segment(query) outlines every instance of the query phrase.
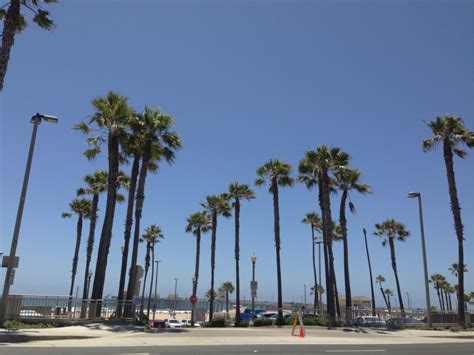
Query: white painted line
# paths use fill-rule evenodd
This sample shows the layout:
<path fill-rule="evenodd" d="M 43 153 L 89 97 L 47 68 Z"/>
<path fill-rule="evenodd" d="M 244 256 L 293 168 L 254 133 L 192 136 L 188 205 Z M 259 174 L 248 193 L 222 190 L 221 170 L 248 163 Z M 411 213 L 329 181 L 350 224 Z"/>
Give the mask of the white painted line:
<path fill-rule="evenodd" d="M 344 350 L 340 349 L 342 350 L 327 350 L 324 352 L 331 353 L 347 353 L 360 352 L 364 353 L 369 352 L 384 352 L 387 350 L 383 349 L 364 349 L 366 350 L 358 349 L 350 349 Z"/>

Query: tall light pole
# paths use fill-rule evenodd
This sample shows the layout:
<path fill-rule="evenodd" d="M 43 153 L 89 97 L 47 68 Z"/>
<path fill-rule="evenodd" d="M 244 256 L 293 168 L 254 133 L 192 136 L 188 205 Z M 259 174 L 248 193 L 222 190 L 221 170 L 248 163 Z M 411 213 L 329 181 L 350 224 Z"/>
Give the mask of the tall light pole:
<path fill-rule="evenodd" d="M 372 310 L 372 314 L 375 318 L 376 315 L 375 304 L 375 296 L 373 284 L 373 278 L 369 251 L 367 239 L 367 232 L 365 228 L 363 228 L 363 231 L 365 242 L 366 251 L 368 263 L 369 272 L 371 289 L 371 296 Z"/>
<path fill-rule="evenodd" d="M 251 289 L 252 303 L 252 321 L 251 319 L 252 325 L 255 317 L 255 301 L 256 291 L 255 274 L 256 262 L 257 258 L 255 254 L 254 253 L 251 257 L 252 267 L 252 285 Z"/>
<path fill-rule="evenodd" d="M 409 292 L 406 292 L 407 297 L 407 301 L 408 313 L 410 313 L 410 299 Z"/>
<path fill-rule="evenodd" d="M 304 308 L 306 309 L 307 300 L 306 298 L 307 288 L 307 284 L 304 284 Z"/>
<path fill-rule="evenodd" d="M 423 217 L 422 206 L 421 193 L 417 192 L 408 192 L 408 198 L 418 198 L 420 226 L 422 247 L 423 261 L 424 271 L 426 303 L 427 311 L 427 318 L 428 326 L 432 328 L 431 306 L 429 288 L 428 270 L 427 261 L 425 240 L 424 229 Z"/>
<path fill-rule="evenodd" d="M 3 327 L 6 314 L 9 293 L 11 284 L 13 283 L 14 272 L 14 268 L 17 267 L 18 259 L 16 257 L 16 253 L 23 213 L 26 197 L 30 173 L 35 144 L 38 126 L 43 120 L 47 122 L 54 123 L 58 123 L 58 118 L 54 116 L 36 113 L 31 119 L 31 123 L 33 124 L 33 129 L 30 144 L 25 173 L 20 198 L 16 219 L 11 245 L 10 252 L 7 262 L 7 267 L 4 284 L 2 295 L 2 301 L 0 305 L 0 327 Z"/>
<path fill-rule="evenodd" d="M 159 263 L 162 261 L 158 260 L 156 261 L 155 262 L 156 266 L 155 279 L 154 300 L 153 313 L 153 320 L 155 320 L 155 317 L 157 305 L 157 289 L 158 277 Z"/>
<path fill-rule="evenodd" d="M 177 284 L 179 279 L 176 276 L 175 279 L 175 284 L 174 301 L 174 317 L 176 317 L 177 300 Z"/>

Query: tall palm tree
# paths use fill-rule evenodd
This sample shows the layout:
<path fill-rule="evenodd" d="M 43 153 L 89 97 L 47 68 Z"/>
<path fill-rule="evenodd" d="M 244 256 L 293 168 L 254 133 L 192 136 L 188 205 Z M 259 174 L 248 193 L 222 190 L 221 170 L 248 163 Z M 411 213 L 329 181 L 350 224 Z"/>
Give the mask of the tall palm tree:
<path fill-rule="evenodd" d="M 154 250 L 155 244 L 161 241 L 164 237 L 163 233 L 160 227 L 155 225 L 151 225 L 145 229 L 145 233 L 144 233 L 139 241 L 146 242 L 146 246 L 145 267 L 144 275 L 142 293 L 140 312 L 142 317 L 144 313 L 144 300 L 146 284 L 147 277 L 150 266 L 150 255 L 151 257 L 151 265 L 154 265 Z M 149 316 L 151 294 L 153 287 L 154 266 L 152 268 L 151 283 L 150 288 L 150 292 L 148 302 L 147 312 L 147 316 Z"/>
<path fill-rule="evenodd" d="M 422 147 L 424 152 L 432 150 L 442 143 L 442 145 L 448 183 L 451 207 L 458 244 L 458 265 L 464 265 L 463 234 L 463 226 L 461 216 L 461 209 L 458 197 L 457 188 L 455 178 L 453 157 L 455 155 L 461 158 L 466 158 L 467 152 L 462 148 L 462 144 L 471 149 L 474 147 L 474 132 L 465 127 L 462 118 L 451 116 L 438 116 L 435 120 L 429 123 L 428 125 L 432 132 L 433 136 L 423 141 Z M 463 302 L 462 297 L 458 297 L 458 320 L 459 324 L 464 326 L 465 322 L 465 308 Z M 464 295 L 464 272 L 462 270 L 458 274 L 459 295 Z"/>
<path fill-rule="evenodd" d="M 306 152 L 304 157 L 299 164 L 299 173 L 298 180 L 303 183 L 310 189 L 316 186 L 318 187 L 318 199 L 322 217 L 322 228 L 324 252 L 326 281 L 326 291 L 328 319 L 329 317 L 328 327 L 331 328 L 335 325 L 335 318 L 336 314 L 334 288 L 334 259 L 332 246 L 333 232 L 333 226 L 331 212 L 330 196 L 332 179 L 330 175 L 347 166 L 349 155 L 338 148 L 331 149 L 323 145 L 314 150 L 310 150 Z"/>
<path fill-rule="evenodd" d="M 384 289 L 382 283 L 386 281 L 383 275 L 378 275 L 376 278 L 376 283 L 379 283 L 380 292 L 381 292 L 383 298 L 387 308 L 388 310 L 389 306 L 386 296 L 384 292 Z"/>
<path fill-rule="evenodd" d="M 256 186 L 262 186 L 267 182 L 269 185 L 269 191 L 273 197 L 274 221 L 274 234 L 276 254 L 277 276 L 278 308 L 278 313 L 277 324 L 282 325 L 283 321 L 283 310 L 282 287 L 280 252 L 281 247 L 280 228 L 279 197 L 279 187 L 288 187 L 293 185 L 293 179 L 290 175 L 292 169 L 290 165 L 278 159 L 271 159 L 262 166 L 258 168 L 256 172 L 258 177 L 255 181 Z"/>
<path fill-rule="evenodd" d="M 227 320 L 228 318 L 229 320 L 229 294 L 231 294 L 233 293 L 235 289 L 233 284 L 229 281 L 222 283 L 221 287 L 225 293 L 226 309 Z M 236 314 L 239 313 L 237 307 L 236 309 Z"/>
<path fill-rule="evenodd" d="M 145 107 L 144 114 L 135 117 L 143 127 L 143 151 L 139 176 L 137 186 L 135 213 L 134 238 L 132 252 L 130 273 L 126 301 L 133 301 L 133 292 L 137 280 L 136 269 L 137 271 L 138 242 L 140 234 L 140 224 L 145 196 L 145 187 L 147 174 L 150 169 L 150 163 L 154 161 L 157 162 L 163 159 L 170 164 L 174 162 L 176 151 L 180 149 L 181 145 L 180 135 L 175 132 L 171 131 L 173 124 L 173 120 L 172 116 L 162 113 L 160 109 L 153 110 L 149 107 Z"/>
<path fill-rule="evenodd" d="M 83 180 L 87 185 L 87 187 L 78 189 L 77 194 L 78 196 L 91 195 L 92 197 L 89 232 L 87 244 L 85 270 L 83 288 L 83 300 L 87 300 L 89 296 L 88 293 L 88 274 L 90 270 L 90 266 L 95 238 L 95 233 L 99 199 L 99 195 L 107 190 L 108 175 L 106 171 L 96 171 L 94 174 L 85 176 Z M 84 317 L 86 309 L 83 304 L 81 311 L 81 317 Z"/>
<path fill-rule="evenodd" d="M 90 270 L 90 266 L 95 238 L 95 233 L 99 199 L 99 195 L 107 190 L 108 180 L 108 174 L 106 171 L 100 170 L 84 177 L 83 179 L 87 186 L 84 188 L 80 188 L 76 191 L 78 196 L 83 196 L 88 195 L 92 197 L 92 201 L 90 217 L 90 225 L 86 253 L 86 260 L 83 287 L 83 300 L 88 299 L 88 274 Z M 123 187 L 127 188 L 129 183 L 129 177 L 122 172 L 119 171 L 117 182 L 118 188 Z M 123 194 L 117 193 L 117 202 L 122 202 L 124 198 Z M 86 313 L 82 313 L 84 317 Z"/>
<path fill-rule="evenodd" d="M 389 314 L 391 314 L 391 298 L 389 297 L 393 297 L 394 294 L 392 290 L 388 288 L 384 290 L 384 294 L 387 300 L 387 305 Z"/>
<path fill-rule="evenodd" d="M 209 311 L 209 321 L 211 322 L 213 318 L 214 306 L 214 284 L 215 262 L 216 245 L 217 231 L 217 220 L 219 215 L 221 215 L 228 219 L 231 215 L 230 210 L 230 206 L 228 202 L 228 196 L 225 194 L 221 194 L 219 195 L 210 195 L 206 197 L 206 201 L 200 204 L 204 209 L 211 219 L 211 290 L 209 304 L 210 302 Z"/>
<path fill-rule="evenodd" d="M 54 24 L 49 16 L 49 12 L 43 6 L 43 4 L 57 3 L 57 0 L 11 0 L 0 8 L 0 21 L 4 22 L 2 34 L 2 45 L 0 49 L 0 93 L 3 89 L 5 76 L 6 74 L 10 57 L 10 53 L 15 41 L 15 35 L 24 30 L 27 26 L 27 21 L 21 10 L 22 5 L 26 11 L 31 12 L 33 22 L 35 22 L 41 29 L 50 30 L 54 28 Z M 9 7 L 6 11 L 5 8 L 9 3 Z"/>
<path fill-rule="evenodd" d="M 347 231 L 346 207 L 348 202 L 350 211 L 353 213 L 355 212 L 355 206 L 351 200 L 350 193 L 352 190 L 362 194 L 366 194 L 371 192 L 371 188 L 367 185 L 360 182 L 361 171 L 355 169 L 345 168 L 343 169 L 339 169 L 335 174 L 334 184 L 341 192 L 341 198 L 339 212 L 339 222 L 342 233 L 343 244 L 344 266 L 345 294 L 345 309 L 346 307 L 345 318 L 346 322 L 350 322 L 352 314 L 352 301 L 350 280 L 349 267 L 349 257 Z"/>
<path fill-rule="evenodd" d="M 444 302 L 442 296 L 441 285 L 445 278 L 444 276 L 438 273 L 436 274 L 431 275 L 431 281 L 433 282 L 433 286 L 437 293 L 438 301 L 439 299 L 440 310 L 444 311 Z"/>
<path fill-rule="evenodd" d="M 201 237 L 202 233 L 207 233 L 210 228 L 210 220 L 208 215 L 204 212 L 196 212 L 192 214 L 187 218 L 186 233 L 192 233 L 196 238 L 196 251 L 195 266 L 194 277 L 195 279 L 193 284 L 192 295 L 196 295 L 199 278 L 200 252 Z"/>
<path fill-rule="evenodd" d="M 130 114 L 127 98 L 124 97 L 114 92 L 110 92 L 104 97 L 95 98 L 92 103 L 96 111 L 89 120 L 88 123 L 82 122 L 73 127 L 90 137 L 86 140 L 92 147 L 83 154 L 89 159 L 94 159 L 101 151 L 101 147 L 103 143 L 107 143 L 108 159 L 108 181 L 106 206 L 103 225 L 99 245 L 91 299 L 95 299 L 98 307 L 91 307 L 91 316 L 99 316 L 101 311 L 101 299 L 102 299 L 109 252 L 111 242 L 113 225 L 117 198 L 120 153 L 119 144 L 120 140 L 128 126 Z"/>
<path fill-rule="evenodd" d="M 313 211 L 306 214 L 301 222 L 305 224 L 309 224 L 311 228 L 311 233 L 312 255 L 313 273 L 314 281 L 314 285 L 318 285 L 317 276 L 316 264 L 315 249 L 316 241 L 315 231 L 321 231 L 321 218 L 317 213 Z M 318 293 L 313 291 L 314 297 L 314 314 L 316 314 L 316 309 L 318 306 Z"/>
<path fill-rule="evenodd" d="M 440 285 L 440 289 L 441 289 L 444 296 L 445 307 L 447 311 L 451 311 L 450 307 L 449 306 L 449 301 L 448 297 L 449 289 L 451 286 L 447 280 L 444 280 Z"/>
<path fill-rule="evenodd" d="M 389 245 L 390 250 L 391 262 L 396 282 L 397 290 L 398 297 L 400 306 L 401 314 L 404 318 L 405 313 L 400 285 L 399 281 L 396 261 L 395 248 L 395 240 L 402 242 L 406 240 L 410 233 L 402 223 L 398 222 L 393 219 L 389 219 L 383 222 L 375 224 L 375 231 L 373 234 L 380 237 L 385 237 L 382 243 L 383 246 Z"/>
<path fill-rule="evenodd" d="M 234 209 L 234 217 L 235 225 L 234 223 L 235 233 L 235 242 L 234 249 L 236 265 L 236 309 L 235 324 L 239 324 L 240 320 L 240 273 L 239 269 L 240 249 L 240 204 L 241 200 L 250 200 L 255 198 L 255 195 L 248 185 L 235 182 L 230 184 L 228 190 L 228 195 L 231 200 L 232 198 L 232 206 Z"/>
<path fill-rule="evenodd" d="M 69 203 L 70 212 L 66 212 L 62 213 L 62 218 L 71 218 L 73 213 L 78 216 L 77 224 L 76 229 L 76 242 L 73 257 L 72 263 L 71 282 L 69 294 L 68 310 L 70 313 L 72 306 L 72 300 L 75 282 L 75 278 L 77 273 L 78 260 L 81 241 L 83 225 L 83 220 L 91 217 L 92 204 L 90 200 L 83 198 L 77 199 L 77 198 Z"/>

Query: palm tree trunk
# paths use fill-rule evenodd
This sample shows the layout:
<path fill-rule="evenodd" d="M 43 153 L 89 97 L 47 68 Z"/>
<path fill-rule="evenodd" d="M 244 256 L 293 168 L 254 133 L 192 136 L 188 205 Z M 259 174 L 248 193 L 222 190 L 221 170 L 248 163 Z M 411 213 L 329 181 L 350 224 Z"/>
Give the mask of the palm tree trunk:
<path fill-rule="evenodd" d="M 143 206 L 145 195 L 144 195 L 147 172 L 148 172 L 148 165 L 151 158 L 151 142 L 148 140 L 145 144 L 140 170 L 137 187 L 135 214 L 134 236 L 131 260 L 130 272 L 126 298 L 127 301 L 133 301 L 137 280 L 137 269 L 138 247 L 140 236 L 140 224 Z"/>
<path fill-rule="evenodd" d="M 391 304 L 390 297 L 391 296 L 387 295 L 387 306 L 389 314 L 391 314 Z"/>
<path fill-rule="evenodd" d="M 149 256 L 150 250 L 149 243 L 147 243 L 147 250 L 145 260 L 145 267 L 143 283 L 142 291 L 142 295 L 140 305 L 140 318 L 143 318 L 144 312 L 144 299 L 146 284 L 147 276 L 149 269 Z"/>
<path fill-rule="evenodd" d="M 2 35 L 2 45 L 0 51 L 0 93 L 3 89 L 4 83 L 4 79 L 6 74 L 11 50 L 14 44 L 15 34 L 19 24 L 20 18 L 20 0 L 11 0 L 10 5 L 5 15 L 3 28 Z"/>
<path fill-rule="evenodd" d="M 209 302 L 209 322 L 211 322 L 213 318 L 214 308 L 214 285 L 215 279 L 214 281 L 215 263 L 216 242 L 217 222 L 217 213 L 215 210 L 212 214 L 212 225 L 211 248 L 211 292 Z"/>
<path fill-rule="evenodd" d="M 379 282 L 380 287 L 380 291 L 382 295 L 387 308 L 387 309 L 389 308 L 389 304 L 387 300 L 387 297 L 384 292 L 383 287 L 381 282 Z"/>
<path fill-rule="evenodd" d="M 329 179 L 327 169 L 323 169 L 319 177 L 319 201 L 321 210 L 323 230 L 323 240 L 325 252 L 326 284 L 327 309 L 328 317 L 328 327 L 331 328 L 335 326 L 335 317 L 336 315 L 334 297 L 334 292 L 333 265 L 330 256 L 332 252 L 332 221 L 330 205 L 329 188 Z"/>
<path fill-rule="evenodd" d="M 126 306 L 123 304 L 124 298 L 124 290 L 126 277 L 128 256 L 132 225 L 133 223 L 133 212 L 135 199 L 135 195 L 138 175 L 139 171 L 140 156 L 136 155 L 133 160 L 130 182 L 129 186 L 127 210 L 126 215 L 125 229 L 124 236 L 124 242 L 122 256 L 121 271 L 120 275 L 118 295 L 117 300 L 117 309 L 116 311 L 118 319 L 122 317 L 122 310 Z M 128 309 L 126 313 L 131 313 Z"/>
<path fill-rule="evenodd" d="M 454 310 L 452 309 L 452 305 L 451 294 L 447 295 L 449 296 L 448 299 L 449 303 L 449 307 L 450 311 Z"/>
<path fill-rule="evenodd" d="M 276 254 L 277 276 L 278 310 L 277 323 L 279 325 L 281 325 L 283 318 L 282 283 L 280 252 L 281 245 L 280 232 L 279 202 L 279 197 L 278 184 L 276 178 L 272 178 L 271 184 L 271 189 L 273 196 L 274 218 L 274 230 L 275 244 Z"/>
<path fill-rule="evenodd" d="M 150 247 L 151 251 L 151 256 L 152 260 L 151 263 L 152 269 L 150 282 L 150 286 L 148 302 L 147 307 L 147 317 L 149 318 L 150 309 L 150 305 L 153 287 L 154 273 L 155 258 L 155 254 L 154 250 L 155 246 L 153 243 Z"/>
<path fill-rule="evenodd" d="M 336 307 L 336 311 L 337 317 L 341 318 L 340 317 L 341 313 L 340 308 L 340 304 L 338 294 L 337 281 L 335 273 L 334 268 L 332 268 L 332 273 L 334 288 L 335 303 Z M 334 264 L 334 259 L 332 262 L 333 266 Z M 332 254 L 332 251 L 331 252 Z M 331 258 L 330 259 L 331 261 Z"/>
<path fill-rule="evenodd" d="M 396 282 L 397 291 L 399 302 L 401 314 L 402 317 L 405 317 L 405 312 L 404 308 L 402 295 L 399 281 L 397 267 L 396 263 L 395 248 L 393 238 L 388 238 L 390 248 L 391 258 L 392 267 L 394 274 Z"/>
<path fill-rule="evenodd" d="M 438 282 L 436 280 L 436 287 L 437 295 L 439 302 L 440 309 L 442 312 L 443 308 L 441 297 L 439 286 Z"/>
<path fill-rule="evenodd" d="M 441 301 L 442 305 L 442 309 L 443 311 L 447 310 L 446 307 L 444 300 L 444 293 L 442 288 L 438 289 L 440 290 Z"/>
<path fill-rule="evenodd" d="M 195 270 L 194 274 L 195 276 L 195 281 L 193 285 L 193 295 L 196 295 L 199 275 L 200 252 L 201 235 L 201 232 L 200 227 L 197 231 L 196 236 L 196 251 Z"/>
<path fill-rule="evenodd" d="M 75 279 L 77 271 L 78 259 L 81 241 L 82 232 L 83 224 L 83 215 L 79 213 L 77 224 L 77 228 L 76 241 L 73 259 L 72 266 L 71 284 L 70 286 L 68 306 L 68 312 L 71 312 L 72 306 L 72 301 L 74 289 Z"/>
<path fill-rule="evenodd" d="M 314 293 L 314 297 L 313 314 L 316 315 L 316 311 L 318 304 L 318 293 L 316 289 L 318 283 L 317 276 L 316 264 L 315 249 L 315 237 L 314 228 L 313 224 L 311 224 L 312 242 L 312 258 L 313 266 L 314 286 L 315 288 Z"/>
<path fill-rule="evenodd" d="M 461 210 L 458 198 L 454 169 L 452 148 L 447 141 L 444 141 L 443 148 L 444 157 L 446 168 L 449 190 L 450 200 L 454 221 L 456 234 L 458 242 L 458 263 L 459 267 L 458 278 L 458 290 L 460 296 L 464 295 L 464 263 L 463 240 L 464 240 L 463 233 L 463 226 L 461 216 Z M 465 325 L 465 309 L 463 299 L 463 297 L 458 297 L 458 323 L 463 326 Z"/>
<path fill-rule="evenodd" d="M 97 193 L 93 195 L 92 204 L 89 233 L 86 254 L 86 260 L 84 277 L 83 288 L 83 300 L 81 310 L 81 318 L 84 318 L 86 315 L 86 309 L 87 301 L 86 301 L 89 297 L 89 292 L 88 285 L 90 266 L 93 250 L 97 217 L 98 206 L 99 198 L 99 194 Z"/>
<path fill-rule="evenodd" d="M 339 220 L 342 231 L 343 243 L 344 265 L 345 296 L 345 319 L 346 323 L 350 323 L 352 316 L 352 303 L 351 290 L 349 268 L 348 244 L 347 235 L 347 222 L 345 212 L 346 205 L 348 192 L 345 189 L 342 194 L 340 206 L 340 216 Z"/>
<path fill-rule="evenodd" d="M 119 167 L 118 156 L 119 151 L 118 138 L 114 134 L 109 134 L 108 143 L 108 166 L 109 172 L 107 196 L 105 213 L 98 253 L 92 294 L 92 299 L 94 299 L 96 303 L 96 308 L 92 307 L 91 310 L 94 314 L 94 310 L 96 317 L 100 317 L 101 311 L 101 301 L 103 293 L 107 264 L 108 255 L 110 247 L 116 202 L 117 190 L 117 179 Z"/>
<path fill-rule="evenodd" d="M 449 307 L 448 296 L 448 292 L 446 290 L 444 291 L 445 301 L 446 307 L 448 311 L 452 311 L 451 310 Z"/>
<path fill-rule="evenodd" d="M 226 310 L 227 320 L 229 316 L 229 293 L 227 289 L 226 292 Z"/>
<path fill-rule="evenodd" d="M 236 198 L 234 207 L 235 213 L 235 245 L 236 277 L 236 306 L 235 323 L 237 326 L 240 322 L 240 274 L 239 270 L 240 248 L 240 202 L 239 198 Z"/>

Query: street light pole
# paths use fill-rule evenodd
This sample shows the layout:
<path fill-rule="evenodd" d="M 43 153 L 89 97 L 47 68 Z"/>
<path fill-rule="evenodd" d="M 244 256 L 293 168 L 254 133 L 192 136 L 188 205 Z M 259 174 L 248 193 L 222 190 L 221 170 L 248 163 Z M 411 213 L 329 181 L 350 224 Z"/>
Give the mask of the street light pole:
<path fill-rule="evenodd" d="M 418 198 L 419 210 L 420 228 L 421 234 L 422 248 L 423 258 L 425 289 L 426 300 L 427 314 L 427 321 L 430 328 L 432 327 L 431 306 L 429 288 L 428 270 L 427 261 L 426 249 L 425 240 L 424 230 L 423 215 L 422 206 L 421 193 L 417 192 L 411 192 L 407 194 L 409 198 Z"/>
<path fill-rule="evenodd" d="M 304 308 L 306 309 L 307 300 L 306 298 L 307 288 L 307 284 L 304 284 Z"/>
<path fill-rule="evenodd" d="M 17 246 L 18 242 L 24 207 L 27 191 L 35 144 L 38 127 L 42 120 L 53 123 L 58 123 L 58 117 L 36 113 L 31 119 L 33 127 L 29 150 L 23 183 L 20 198 L 16 219 L 11 245 L 10 250 L 2 295 L 2 301 L 0 305 L 0 327 L 3 327 L 6 314 L 9 293 L 14 271 Z"/>
<path fill-rule="evenodd" d="M 254 253 L 251 257 L 252 267 L 252 280 L 254 286 L 255 284 L 255 270 L 257 257 L 256 257 Z M 251 319 L 252 324 L 253 324 L 255 316 L 255 294 L 256 292 L 252 288 L 251 292 L 252 300 L 252 321 Z"/>
<path fill-rule="evenodd" d="M 179 278 L 175 277 L 175 284 L 174 301 L 174 317 L 176 317 L 177 300 L 177 287 L 178 279 Z"/>
<path fill-rule="evenodd" d="M 322 245 L 323 241 L 317 241 L 318 246 L 319 270 L 319 281 L 320 285 L 322 285 L 321 266 L 321 243 Z M 322 292 L 320 292 L 320 287 L 317 287 L 317 285 L 314 286 L 318 289 L 314 291 L 317 292 L 319 292 L 319 314 L 321 314 L 322 310 Z"/>
<path fill-rule="evenodd" d="M 156 260 L 158 261 L 155 261 L 156 266 L 155 279 L 154 299 L 153 316 L 153 320 L 155 320 L 156 309 L 157 305 L 157 291 L 158 273 L 160 260 Z"/>

